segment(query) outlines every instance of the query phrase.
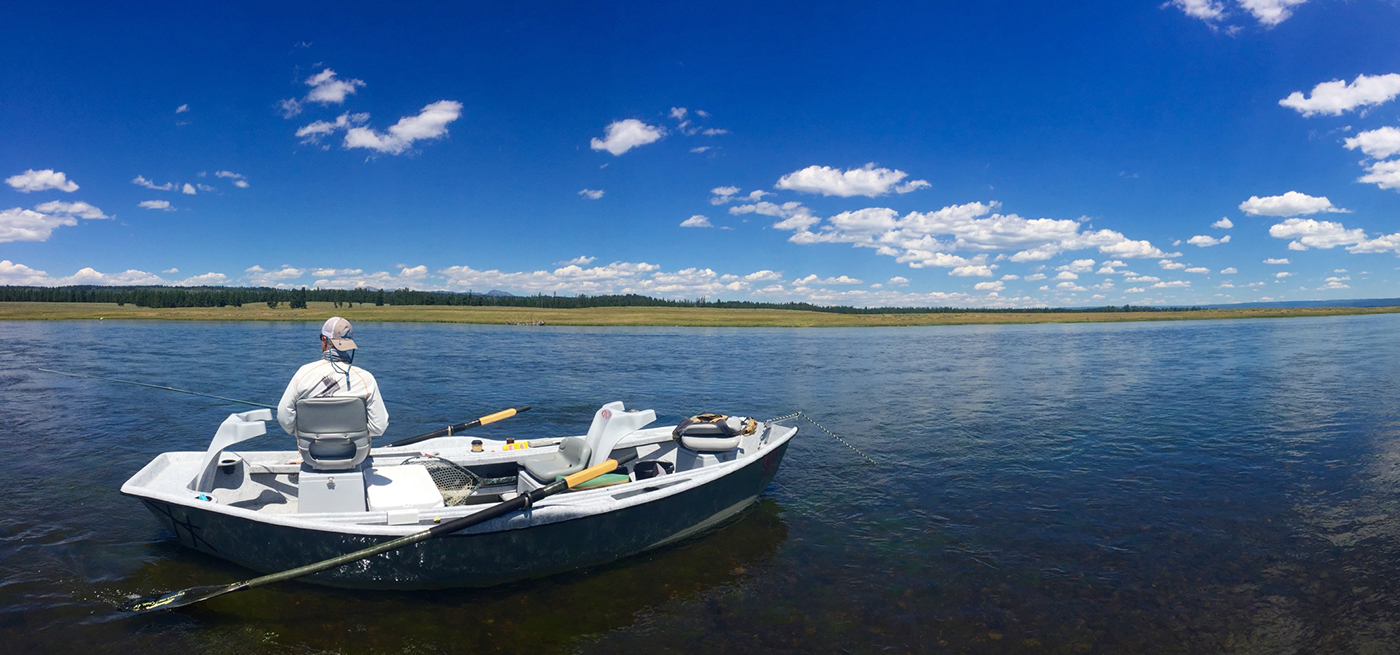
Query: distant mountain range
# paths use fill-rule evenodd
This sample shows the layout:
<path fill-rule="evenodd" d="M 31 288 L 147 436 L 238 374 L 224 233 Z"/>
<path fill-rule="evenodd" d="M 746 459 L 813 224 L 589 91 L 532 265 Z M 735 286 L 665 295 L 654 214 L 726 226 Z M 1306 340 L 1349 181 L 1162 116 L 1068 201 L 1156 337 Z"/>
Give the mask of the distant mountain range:
<path fill-rule="evenodd" d="M 515 295 L 509 292 L 501 290 L 493 289 L 483 294 L 487 296 L 500 297 L 515 297 Z"/>

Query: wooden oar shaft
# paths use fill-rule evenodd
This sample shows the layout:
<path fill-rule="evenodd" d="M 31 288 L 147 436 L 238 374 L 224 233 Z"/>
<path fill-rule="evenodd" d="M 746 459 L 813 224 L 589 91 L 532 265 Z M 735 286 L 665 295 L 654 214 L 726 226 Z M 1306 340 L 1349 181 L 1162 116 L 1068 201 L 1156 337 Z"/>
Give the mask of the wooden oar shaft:
<path fill-rule="evenodd" d="M 386 448 L 404 446 L 443 436 L 450 436 L 458 432 L 505 419 L 530 409 L 529 404 L 520 407 L 507 409 L 470 421 L 449 426 L 429 432 L 395 441 L 382 447 Z"/>
<path fill-rule="evenodd" d="M 570 489 L 599 476 L 611 472 L 636 457 L 636 453 L 629 453 L 588 468 L 547 485 L 480 511 L 439 524 L 427 529 L 342 555 L 285 571 L 266 575 L 220 587 L 198 587 L 132 601 L 121 608 L 131 612 L 142 612 L 186 606 L 230 593 L 305 576 L 358 561 L 433 538 L 443 536 L 515 512 L 551 495 Z"/>

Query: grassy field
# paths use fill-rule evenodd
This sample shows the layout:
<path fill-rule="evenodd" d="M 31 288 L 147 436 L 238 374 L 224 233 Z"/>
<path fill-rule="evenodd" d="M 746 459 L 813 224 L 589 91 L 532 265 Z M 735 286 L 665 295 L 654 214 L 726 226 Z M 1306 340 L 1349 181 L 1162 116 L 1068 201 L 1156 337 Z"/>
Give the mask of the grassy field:
<path fill-rule="evenodd" d="M 547 325 L 588 326 L 717 326 L 740 327 L 832 327 L 1058 323 L 1268 318 L 1397 313 L 1400 307 L 1366 308 L 1342 307 L 1314 308 L 1273 308 L 1117 313 L 942 313 L 853 315 L 789 310 L 647 307 L 623 307 L 572 309 L 537 309 L 512 307 L 364 306 L 335 308 L 329 303 L 311 303 L 307 309 L 269 308 L 262 304 L 240 307 L 155 309 L 97 303 L 0 303 L 0 320 L 175 320 L 198 321 L 320 321 L 337 314 L 353 321 L 412 322 L 442 322 L 492 324 L 543 322 Z"/>

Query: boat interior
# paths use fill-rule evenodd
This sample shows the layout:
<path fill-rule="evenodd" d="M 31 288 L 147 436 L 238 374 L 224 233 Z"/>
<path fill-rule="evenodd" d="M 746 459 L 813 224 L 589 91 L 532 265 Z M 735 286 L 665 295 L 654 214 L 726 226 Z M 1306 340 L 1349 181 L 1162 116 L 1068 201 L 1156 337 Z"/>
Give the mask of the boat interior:
<path fill-rule="evenodd" d="M 653 410 L 627 410 L 620 401 L 599 408 L 586 435 L 542 440 L 490 440 L 459 436 L 442 437 L 399 448 L 371 448 L 362 401 L 353 397 L 299 401 L 296 418 L 297 451 L 230 451 L 230 447 L 266 433 L 265 422 L 273 418 L 270 409 L 233 414 L 223 423 L 205 452 L 163 453 L 125 485 L 122 491 L 148 497 L 154 491 L 188 505 L 206 503 L 269 517 L 280 515 L 335 522 L 375 525 L 416 525 L 474 511 L 470 506 L 496 503 L 543 486 L 625 453 L 636 455 L 630 462 L 579 486 L 557 499 L 605 487 L 616 500 L 660 491 L 694 477 L 685 474 L 711 470 L 755 455 L 776 437 L 795 428 L 743 419 L 730 420 L 738 429 L 703 421 L 695 426 L 645 428 L 656 419 Z"/>

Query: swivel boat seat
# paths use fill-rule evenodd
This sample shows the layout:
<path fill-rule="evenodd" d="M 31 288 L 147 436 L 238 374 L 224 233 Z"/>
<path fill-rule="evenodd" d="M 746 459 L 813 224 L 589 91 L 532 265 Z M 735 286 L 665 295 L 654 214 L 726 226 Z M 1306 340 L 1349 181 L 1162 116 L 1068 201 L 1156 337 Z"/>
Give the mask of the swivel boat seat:
<path fill-rule="evenodd" d="M 302 461 L 299 477 L 299 513 L 366 511 L 364 472 L 370 448 L 366 403 L 363 399 L 355 397 L 304 398 L 297 401 L 294 431 Z"/>
<path fill-rule="evenodd" d="M 602 463 L 610 457 L 616 444 L 626 436 L 655 421 L 656 417 L 653 410 L 627 410 L 621 401 L 615 401 L 605 405 L 597 411 L 586 436 L 565 438 L 560 443 L 557 452 L 528 458 L 520 463 L 524 474 L 518 476 L 518 491 L 522 493 L 552 482 L 559 476 L 565 476 Z"/>

